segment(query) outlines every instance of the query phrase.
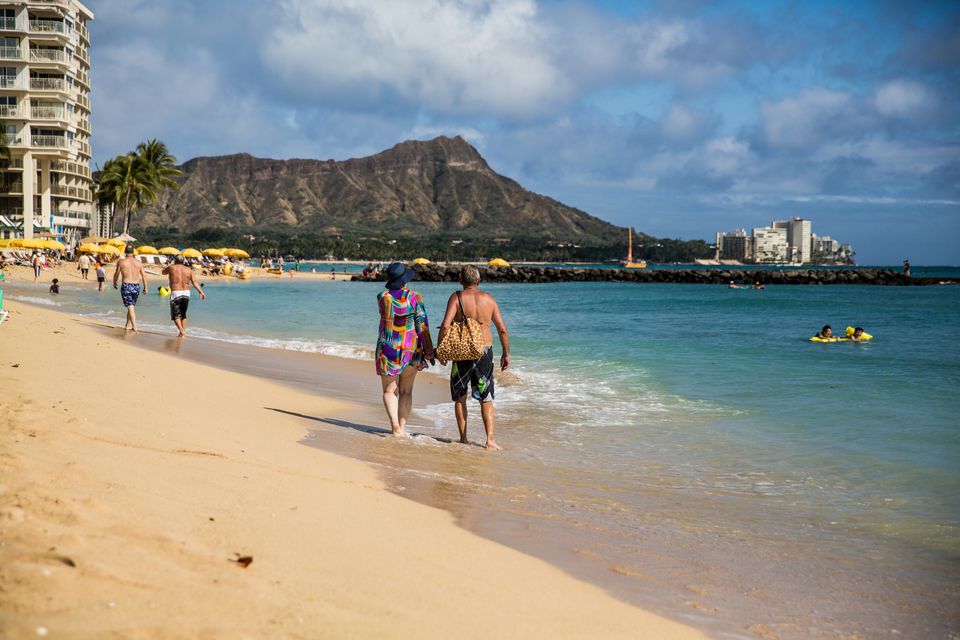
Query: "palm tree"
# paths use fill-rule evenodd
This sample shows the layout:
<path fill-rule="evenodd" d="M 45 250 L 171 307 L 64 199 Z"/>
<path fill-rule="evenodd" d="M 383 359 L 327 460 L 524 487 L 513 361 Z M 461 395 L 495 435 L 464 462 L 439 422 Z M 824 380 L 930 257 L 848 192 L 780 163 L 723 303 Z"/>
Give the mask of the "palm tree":
<path fill-rule="evenodd" d="M 123 234 L 128 234 L 131 215 L 143 205 L 156 203 L 158 198 L 157 176 L 153 167 L 144 157 L 131 153 L 126 155 L 119 156 L 107 162 L 99 177 L 98 194 L 98 201 L 123 208 L 124 217 Z"/>
<path fill-rule="evenodd" d="M 168 150 L 166 144 L 156 139 L 151 139 L 139 144 L 136 149 L 136 154 L 148 162 L 155 173 L 155 186 L 160 189 L 173 188 L 179 188 L 179 184 L 172 178 L 182 175 L 182 171 L 176 168 L 176 158 Z"/>

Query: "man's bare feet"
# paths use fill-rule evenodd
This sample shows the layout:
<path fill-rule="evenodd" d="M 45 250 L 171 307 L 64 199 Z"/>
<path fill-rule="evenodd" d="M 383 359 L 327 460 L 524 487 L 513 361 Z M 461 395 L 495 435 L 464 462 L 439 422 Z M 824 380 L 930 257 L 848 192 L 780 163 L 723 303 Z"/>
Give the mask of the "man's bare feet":
<path fill-rule="evenodd" d="M 391 425 L 392 435 L 396 437 L 408 437 L 406 430 L 398 425 Z"/>
<path fill-rule="evenodd" d="M 464 436 L 460 438 L 459 442 L 462 444 L 471 444 L 471 443 L 466 436 Z"/>
<path fill-rule="evenodd" d="M 493 440 L 489 439 L 486 444 L 486 449 L 492 451 L 501 451 L 504 449 Z"/>

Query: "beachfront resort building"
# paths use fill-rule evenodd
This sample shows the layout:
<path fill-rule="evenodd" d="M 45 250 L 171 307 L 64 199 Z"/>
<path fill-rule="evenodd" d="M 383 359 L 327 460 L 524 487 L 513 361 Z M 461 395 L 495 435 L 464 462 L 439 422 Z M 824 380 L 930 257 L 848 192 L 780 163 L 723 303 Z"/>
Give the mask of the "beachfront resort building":
<path fill-rule="evenodd" d="M 826 236 L 819 237 L 812 233 L 812 224 L 810 220 L 795 217 L 784 221 L 773 221 L 769 227 L 754 228 L 749 236 L 744 228 L 728 232 L 718 232 L 716 238 L 716 259 L 744 262 L 770 264 L 852 264 L 854 253 L 850 244 L 842 244 Z"/>
<path fill-rule="evenodd" d="M 89 23 L 95 16 L 79 0 L 0 0 L 0 122 L 10 154 L 0 165 L 0 215 L 14 227 L 12 234 L 16 237 L 51 236 L 69 244 L 89 233 L 94 213 L 91 180 Z"/>

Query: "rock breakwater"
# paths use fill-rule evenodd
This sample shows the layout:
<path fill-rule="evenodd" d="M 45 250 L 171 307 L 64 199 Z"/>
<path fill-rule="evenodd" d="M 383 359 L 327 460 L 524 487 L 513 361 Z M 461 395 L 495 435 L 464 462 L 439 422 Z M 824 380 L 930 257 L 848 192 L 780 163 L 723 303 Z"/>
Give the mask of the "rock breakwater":
<path fill-rule="evenodd" d="M 543 266 L 499 267 L 479 266 L 482 281 L 489 282 L 531 283 L 576 282 L 623 282 L 646 283 L 725 284 L 732 282 L 739 284 L 790 285 L 894 285 L 905 286 L 926 285 L 957 282 L 956 278 L 934 278 L 910 277 L 891 269 L 812 269 L 768 270 L 692 269 L 646 269 L 638 270 L 591 268 L 563 268 Z M 456 282 L 461 268 L 455 265 L 412 265 L 416 275 L 414 280 L 432 282 Z M 351 278 L 356 281 L 382 280 L 382 278 L 368 278 L 358 275 Z"/>

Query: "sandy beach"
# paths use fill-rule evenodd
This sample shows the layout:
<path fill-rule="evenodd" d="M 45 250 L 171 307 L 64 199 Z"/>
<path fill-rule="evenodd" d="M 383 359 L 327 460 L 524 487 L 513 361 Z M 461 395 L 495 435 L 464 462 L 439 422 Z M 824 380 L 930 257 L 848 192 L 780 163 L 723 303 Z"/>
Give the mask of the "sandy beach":
<path fill-rule="evenodd" d="M 387 492 L 373 467 L 303 445 L 308 430 L 301 416 L 345 421 L 364 411 L 360 406 L 144 349 L 72 316 L 8 301 L 11 318 L 0 326 L 0 375 L 5 393 L 0 398 L 0 541 L 0 635 L 7 638 L 247 638 L 440 637 L 699 638 L 701 633 L 626 604 L 548 564 L 460 529 L 449 514 Z M 313 420 L 310 429 L 324 428 L 321 420 Z"/>

